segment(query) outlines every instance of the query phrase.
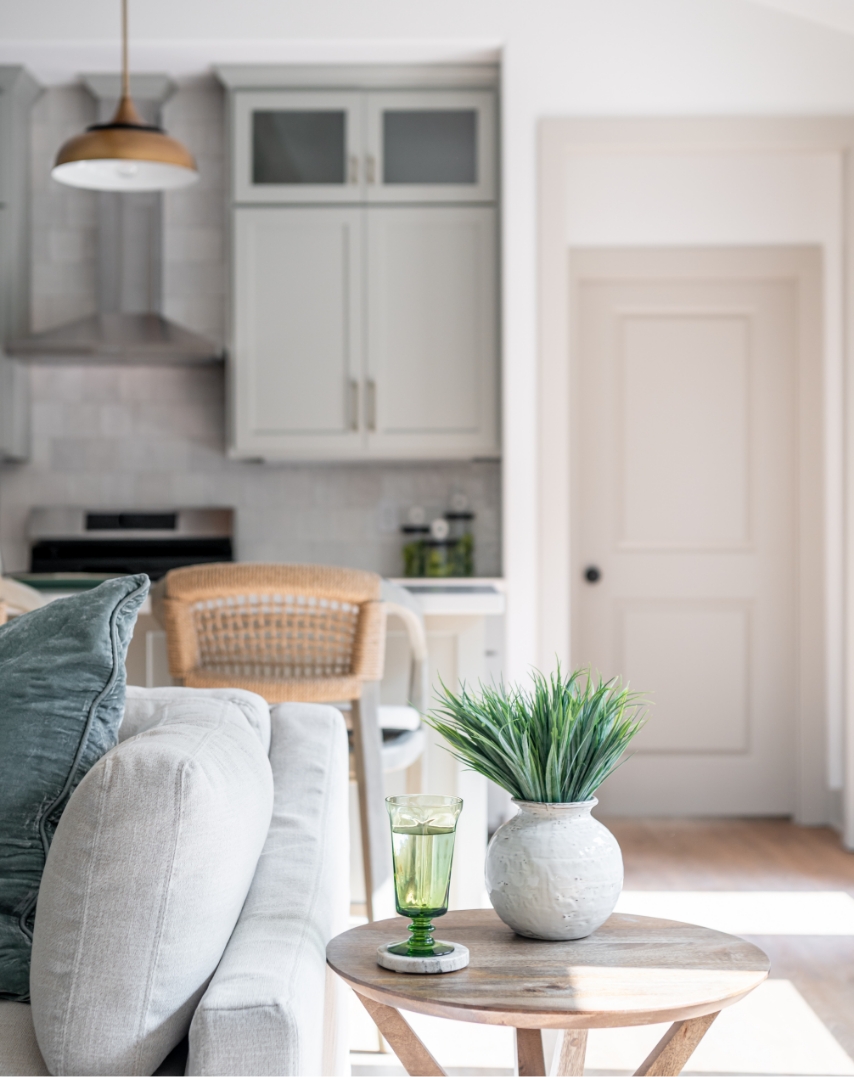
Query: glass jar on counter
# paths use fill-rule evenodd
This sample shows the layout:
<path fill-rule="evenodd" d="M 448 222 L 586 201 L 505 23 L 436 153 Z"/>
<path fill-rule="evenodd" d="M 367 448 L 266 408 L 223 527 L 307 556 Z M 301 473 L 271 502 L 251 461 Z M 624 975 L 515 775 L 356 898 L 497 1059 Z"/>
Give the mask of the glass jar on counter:
<path fill-rule="evenodd" d="M 433 520 L 432 525 L 410 523 L 400 528 L 405 540 L 402 550 L 404 576 L 433 578 L 452 577 L 470 577 L 474 575 L 474 540 L 472 530 L 473 512 L 450 512 Z"/>
<path fill-rule="evenodd" d="M 447 539 L 431 539 L 425 540 L 425 576 L 434 578 L 451 577 L 455 576 L 453 551 L 454 543 Z"/>
<path fill-rule="evenodd" d="M 430 534 L 430 526 L 409 524 L 402 527 L 401 532 L 406 538 L 402 549 L 403 563 L 403 575 L 408 578 L 418 578 L 426 575 L 427 541 Z"/>
<path fill-rule="evenodd" d="M 474 575 L 474 545 L 473 526 L 474 514 L 469 511 L 453 511 L 445 513 L 445 519 L 448 523 L 449 529 L 449 541 L 453 544 L 451 554 L 454 569 L 448 575 L 462 577 L 470 577 Z"/>

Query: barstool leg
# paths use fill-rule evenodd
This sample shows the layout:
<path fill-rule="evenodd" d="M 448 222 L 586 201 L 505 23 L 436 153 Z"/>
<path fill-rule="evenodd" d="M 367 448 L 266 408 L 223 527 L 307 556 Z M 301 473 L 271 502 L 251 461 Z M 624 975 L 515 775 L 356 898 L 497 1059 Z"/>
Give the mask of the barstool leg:
<path fill-rule="evenodd" d="M 389 821 L 385 806 L 381 749 L 381 733 L 378 722 L 379 684 L 374 681 L 363 684 L 361 699 L 352 701 L 352 720 L 355 766 L 358 790 L 366 897 L 368 919 L 372 921 L 394 915 L 394 897 L 393 893 Z"/>

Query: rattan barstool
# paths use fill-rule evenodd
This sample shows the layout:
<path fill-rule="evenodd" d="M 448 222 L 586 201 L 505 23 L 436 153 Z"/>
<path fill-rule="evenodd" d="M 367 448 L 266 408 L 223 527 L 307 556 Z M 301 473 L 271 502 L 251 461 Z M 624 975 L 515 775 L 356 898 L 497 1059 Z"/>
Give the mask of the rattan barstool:
<path fill-rule="evenodd" d="M 370 920 L 389 913 L 393 900 L 389 831 L 383 791 L 382 736 L 379 721 L 379 683 L 383 675 L 387 611 L 412 620 L 412 612 L 383 602 L 383 580 L 372 572 L 327 566 L 287 564 L 222 563 L 187 567 L 170 571 L 152 592 L 155 612 L 165 629 L 171 677 L 181 685 L 200 688 L 233 687 L 257 692 L 270 704 L 292 702 L 350 703 L 354 768 L 358 791 L 367 912 Z M 427 646 L 420 667 L 422 684 Z M 423 731 L 418 730 L 419 744 L 423 746 Z"/>

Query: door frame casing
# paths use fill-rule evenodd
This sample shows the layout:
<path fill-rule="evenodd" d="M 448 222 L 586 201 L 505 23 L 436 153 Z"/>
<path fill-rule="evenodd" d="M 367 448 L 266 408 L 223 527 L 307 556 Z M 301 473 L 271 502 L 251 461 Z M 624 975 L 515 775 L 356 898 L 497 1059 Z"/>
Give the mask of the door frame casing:
<path fill-rule="evenodd" d="M 574 491 L 572 479 L 572 386 L 574 366 L 571 263 L 566 226 L 567 167 L 573 155 L 586 152 L 786 151 L 837 152 L 845 163 L 844 219 L 846 260 L 850 260 L 854 235 L 854 119 L 702 118 L 696 119 L 552 119 L 541 121 L 539 145 L 539 358 L 538 381 L 539 438 L 538 451 L 538 659 L 543 666 L 553 664 L 555 655 L 569 665 L 574 584 L 571 569 Z M 746 246 L 735 243 L 724 248 L 754 251 L 758 269 L 771 250 L 776 260 L 787 250 L 801 305 L 798 390 L 797 683 L 795 755 L 795 821 L 807 825 L 828 823 L 831 812 L 826 777 L 826 677 L 824 540 L 823 371 L 821 307 L 821 277 L 814 273 L 815 249 L 797 244 Z M 844 278 L 846 420 L 845 457 L 845 667 L 854 670 L 854 633 L 848 628 L 854 609 L 854 440 L 848 433 L 848 415 L 854 414 L 854 353 L 854 287 L 847 263 Z M 854 737 L 847 732 L 854 724 L 851 687 L 846 683 L 843 831 L 847 846 L 854 847 Z M 694 249 L 714 250 L 706 245 L 695 244 Z"/>
<path fill-rule="evenodd" d="M 824 611 L 824 521 L 822 433 L 822 253 L 818 246 L 743 247 L 727 246 L 715 247 L 572 248 L 570 255 L 570 315 L 573 323 L 570 338 L 569 436 L 570 446 L 570 552 L 580 549 L 580 393 L 574 382 L 581 366 L 577 341 L 579 288 L 592 283 L 677 281 L 681 283 L 722 280 L 731 283 L 779 282 L 793 285 L 797 339 L 793 349 L 797 363 L 792 370 L 793 432 L 793 500 L 796 534 L 793 546 L 795 569 L 793 640 L 795 658 L 794 685 L 796 701 L 793 713 L 795 741 L 791 747 L 792 771 L 798 787 L 814 780 L 813 821 L 824 821 L 823 780 L 826 755 L 825 724 Z M 570 607 L 575 632 L 579 630 L 580 604 L 576 599 L 584 585 L 576 562 L 569 572 Z M 819 768 L 811 775 L 808 767 Z"/>

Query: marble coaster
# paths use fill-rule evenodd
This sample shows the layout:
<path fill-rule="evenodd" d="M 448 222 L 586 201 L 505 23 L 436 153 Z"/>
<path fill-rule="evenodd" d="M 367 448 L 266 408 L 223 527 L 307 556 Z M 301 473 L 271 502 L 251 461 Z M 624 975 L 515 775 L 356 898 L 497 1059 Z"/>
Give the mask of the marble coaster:
<path fill-rule="evenodd" d="M 388 953 L 388 945 L 379 946 L 377 952 L 377 963 L 382 967 L 399 973 L 418 974 L 432 974 L 456 971 L 466 967 L 469 963 L 470 956 L 468 948 L 461 944 L 443 943 L 455 947 L 451 952 L 442 956 L 413 957 Z"/>

